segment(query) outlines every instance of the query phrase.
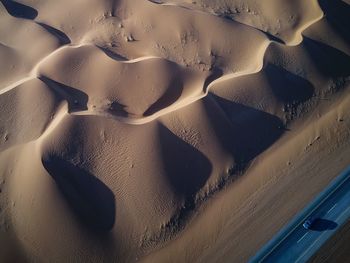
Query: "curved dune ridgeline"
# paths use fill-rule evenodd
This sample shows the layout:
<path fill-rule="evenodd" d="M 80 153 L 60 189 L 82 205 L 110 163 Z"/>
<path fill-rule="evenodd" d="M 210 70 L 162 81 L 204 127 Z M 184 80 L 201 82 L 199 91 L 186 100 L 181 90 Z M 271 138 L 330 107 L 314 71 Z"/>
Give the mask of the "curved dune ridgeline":
<path fill-rule="evenodd" d="M 61 0 L 2 0 L 0 4 L 0 243 L 0 261 L 10 262 L 245 262 L 285 222 L 349 162 L 350 116 L 349 78 L 350 74 L 350 53 L 348 22 L 350 6 L 348 1 L 230 0 L 162 0 Z M 297 190 L 307 189 L 298 193 L 299 199 L 284 208 L 282 200 L 292 200 Z M 327 163 L 329 168 L 314 168 Z"/>

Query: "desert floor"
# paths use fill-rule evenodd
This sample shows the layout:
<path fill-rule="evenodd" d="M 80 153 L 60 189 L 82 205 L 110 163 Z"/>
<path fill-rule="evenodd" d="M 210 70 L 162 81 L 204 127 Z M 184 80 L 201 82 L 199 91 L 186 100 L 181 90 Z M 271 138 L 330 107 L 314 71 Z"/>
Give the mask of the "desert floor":
<path fill-rule="evenodd" d="M 1 0 L 0 8 L 0 262 L 245 262 L 350 163 L 350 0 L 345 0 L 196 0 L 168 0 L 160 1 L 138 0 L 16 0 Z M 349 231 L 344 232 L 344 241 Z"/>

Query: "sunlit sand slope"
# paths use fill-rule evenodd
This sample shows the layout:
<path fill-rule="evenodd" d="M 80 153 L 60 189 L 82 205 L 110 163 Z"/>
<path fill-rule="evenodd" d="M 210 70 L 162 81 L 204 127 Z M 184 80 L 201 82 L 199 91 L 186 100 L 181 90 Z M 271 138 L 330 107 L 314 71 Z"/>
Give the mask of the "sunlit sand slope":
<path fill-rule="evenodd" d="M 0 262 L 244 262 L 339 172 L 350 162 L 350 99 L 349 95 L 350 63 L 349 26 L 350 7 L 347 1 L 299 1 L 276 0 L 255 1 L 119 0 L 64 0 L 60 1 L 32 0 L 2 0 L 0 4 L 0 246 Z"/>

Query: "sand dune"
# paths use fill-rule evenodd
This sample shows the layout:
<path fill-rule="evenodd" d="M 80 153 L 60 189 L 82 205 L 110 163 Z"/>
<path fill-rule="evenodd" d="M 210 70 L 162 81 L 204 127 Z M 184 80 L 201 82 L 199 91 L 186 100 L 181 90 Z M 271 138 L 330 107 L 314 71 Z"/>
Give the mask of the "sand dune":
<path fill-rule="evenodd" d="M 160 4 L 174 6 L 180 6 L 192 10 L 196 10 L 242 23 L 264 32 L 273 40 L 291 45 L 299 44 L 302 40 L 301 32 L 315 22 L 321 19 L 323 14 L 318 5 L 318 1 L 315 0 L 307 2 L 300 0 L 291 2 L 286 0 L 273 0 L 257 1 L 253 0 L 245 1 L 230 1 L 224 0 L 214 1 L 206 0 L 192 1 L 170 0 L 164 1 L 151 1 Z"/>
<path fill-rule="evenodd" d="M 244 262 L 344 167 L 349 164 L 350 134 L 350 99 L 349 95 L 350 49 L 348 33 L 350 7 L 347 1 L 299 1 L 275 0 L 255 1 L 119 0 L 50 1 L 38 0 L 1 0 L 0 5 L 0 242 L 0 261 L 13 262 Z"/>

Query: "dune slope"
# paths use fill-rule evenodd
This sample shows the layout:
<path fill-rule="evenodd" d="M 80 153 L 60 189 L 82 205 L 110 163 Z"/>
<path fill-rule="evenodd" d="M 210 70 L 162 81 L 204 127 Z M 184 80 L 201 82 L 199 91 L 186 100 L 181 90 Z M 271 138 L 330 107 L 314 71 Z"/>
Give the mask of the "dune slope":
<path fill-rule="evenodd" d="M 350 162 L 350 49 L 348 33 L 350 6 L 347 1 L 225 0 L 208 1 L 166 0 L 78 0 L 74 1 L 2 0 L 0 6 L 0 243 L 0 261 L 14 262 L 245 262 L 284 224 Z"/>

